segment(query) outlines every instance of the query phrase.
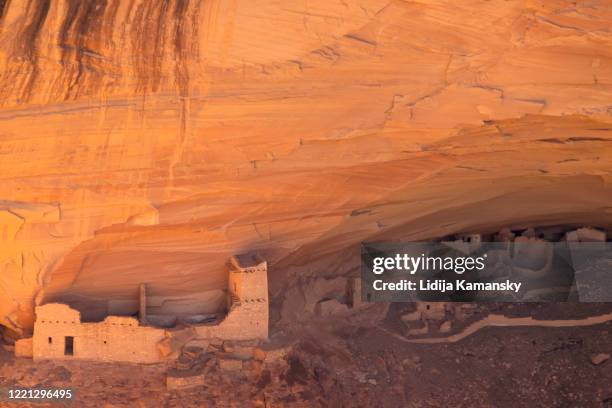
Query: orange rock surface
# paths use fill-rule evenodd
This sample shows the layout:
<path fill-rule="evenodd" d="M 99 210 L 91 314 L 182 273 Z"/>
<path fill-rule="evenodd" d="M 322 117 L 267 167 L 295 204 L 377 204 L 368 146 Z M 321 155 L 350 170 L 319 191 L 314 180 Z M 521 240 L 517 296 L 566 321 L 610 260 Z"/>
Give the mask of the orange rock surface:
<path fill-rule="evenodd" d="M 461 231 L 486 231 L 507 225 L 571 223 L 610 226 L 612 222 L 612 11 L 608 1 L 402 0 L 223 1 L 174 0 L 0 0 L 0 324 L 19 333 L 32 329 L 34 304 L 59 300 L 78 306 L 85 315 L 109 300 L 134 300 L 141 282 L 148 282 L 153 297 L 188 308 L 192 298 L 219 299 L 218 293 L 226 284 L 223 265 L 231 254 L 257 249 L 269 260 L 271 292 L 286 317 L 299 312 L 303 299 L 297 281 L 355 273 L 359 242 L 381 239 L 424 239 Z"/>

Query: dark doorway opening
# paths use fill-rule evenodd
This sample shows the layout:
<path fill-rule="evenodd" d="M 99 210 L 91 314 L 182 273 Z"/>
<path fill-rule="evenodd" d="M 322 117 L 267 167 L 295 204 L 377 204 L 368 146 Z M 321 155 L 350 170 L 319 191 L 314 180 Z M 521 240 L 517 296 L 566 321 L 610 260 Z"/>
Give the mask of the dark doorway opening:
<path fill-rule="evenodd" d="M 65 349 L 64 354 L 67 355 L 72 356 L 74 353 L 74 337 L 70 336 L 66 336 L 65 339 Z"/>

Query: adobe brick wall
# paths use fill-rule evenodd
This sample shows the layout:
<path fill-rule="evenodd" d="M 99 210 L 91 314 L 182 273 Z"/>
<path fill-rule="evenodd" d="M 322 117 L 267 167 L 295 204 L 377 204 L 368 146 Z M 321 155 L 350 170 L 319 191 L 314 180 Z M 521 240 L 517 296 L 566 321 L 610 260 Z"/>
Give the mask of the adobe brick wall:
<path fill-rule="evenodd" d="M 269 306 L 267 276 L 267 262 L 262 262 L 256 266 L 245 268 L 240 266 L 233 258 L 229 264 L 228 295 L 229 310 L 227 316 L 218 326 L 200 326 L 196 327 L 199 337 L 206 338 L 214 338 L 234 340 L 268 339 Z"/>
<path fill-rule="evenodd" d="M 102 361 L 118 361 L 140 363 L 152 363 L 164 360 L 156 348 L 157 343 L 165 337 L 165 330 L 158 328 L 139 326 L 138 320 L 130 317 L 109 316 L 103 322 L 95 323 L 81 323 L 79 312 L 62 304 L 48 304 L 36 308 L 36 321 L 33 338 L 33 359 L 82 359 Z M 65 340 L 68 335 L 74 337 L 73 355 L 65 355 Z"/>
<path fill-rule="evenodd" d="M 226 317 L 219 325 L 209 326 L 204 325 L 195 327 L 199 338 L 214 338 L 230 340 L 240 340 L 267 339 L 268 335 L 268 303 L 263 301 L 260 302 L 251 301 L 247 302 L 243 302 L 239 305 L 235 305 L 231 308 Z"/>
<path fill-rule="evenodd" d="M 172 337 L 168 331 L 160 328 L 141 325 L 137 319 L 129 317 L 109 316 L 102 322 L 94 323 L 81 323 L 80 313 L 64 304 L 48 304 L 36 307 L 36 321 L 31 342 L 31 353 L 34 359 L 81 359 L 103 361 L 117 361 L 139 363 L 152 363 L 164 361 L 165 357 L 159 350 L 158 346 L 162 340 Z M 269 304 L 267 278 L 267 265 L 265 261 L 248 267 L 242 267 L 235 260 L 230 263 L 228 294 L 229 311 L 224 320 L 218 325 L 206 325 L 194 326 L 193 330 L 199 338 L 215 338 L 227 340 L 243 340 L 264 339 L 268 338 Z M 142 284 L 140 293 L 141 317 L 146 321 L 146 287 Z M 73 337 L 72 355 L 65 355 L 67 337 Z M 29 340 L 21 343 L 24 355 L 29 354 Z"/>

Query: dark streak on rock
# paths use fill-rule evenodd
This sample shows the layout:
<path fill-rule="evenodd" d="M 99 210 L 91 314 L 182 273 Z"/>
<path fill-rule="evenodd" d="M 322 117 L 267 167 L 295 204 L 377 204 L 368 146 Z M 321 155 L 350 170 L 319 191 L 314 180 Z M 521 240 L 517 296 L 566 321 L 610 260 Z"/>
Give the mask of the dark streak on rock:
<path fill-rule="evenodd" d="M 72 28 L 76 20 L 78 14 L 80 2 L 76 1 L 70 1 L 67 6 L 67 11 L 61 26 L 58 41 L 60 47 L 65 47 L 67 44 L 68 35 Z M 63 49 L 62 52 L 62 60 L 63 62 L 66 56 Z"/>
<path fill-rule="evenodd" d="M 612 140 L 603 138 L 595 137 L 571 137 L 567 139 L 565 139 L 569 142 L 612 142 Z"/>
<path fill-rule="evenodd" d="M 152 27 L 155 31 L 155 53 L 153 57 L 155 71 L 153 77 L 155 79 L 153 89 L 152 89 L 154 93 L 158 90 L 161 78 L 164 45 L 165 41 L 165 27 L 166 15 L 170 7 L 170 0 L 161 0 L 159 9 L 156 14 L 157 14 L 156 21 L 157 19 L 156 27 Z M 140 34 L 145 36 L 147 32 L 146 30 Z M 146 45 L 146 40 L 142 42 Z M 149 9 L 150 13 L 151 9 Z"/>
<path fill-rule="evenodd" d="M 139 5 L 135 13 L 132 23 L 131 37 L 134 51 L 133 62 L 138 78 L 137 90 L 145 95 L 150 91 L 155 92 L 159 89 L 161 78 L 166 26 L 166 17 L 167 13 L 170 8 L 170 0 L 162 0 L 153 2 L 144 2 Z"/>
<path fill-rule="evenodd" d="M 578 136 L 574 137 L 570 137 L 563 140 L 557 138 L 553 138 L 539 139 L 536 141 L 541 142 L 549 143 L 562 144 L 576 142 L 612 142 L 612 140 L 603 138 L 595 137 L 581 137 Z"/>
<path fill-rule="evenodd" d="M 29 63 L 31 67 L 30 73 L 27 77 L 26 83 L 22 89 L 21 97 L 26 100 L 30 98 L 33 90 L 33 87 L 39 74 L 37 44 L 38 35 L 47 17 L 50 6 L 50 0 L 41 0 L 33 4 L 30 0 L 27 7 L 26 15 L 30 15 L 30 11 L 33 6 L 36 7 L 32 13 L 32 17 L 27 24 L 18 37 L 18 41 L 16 49 L 17 56 L 25 58 Z"/>
<path fill-rule="evenodd" d="M 326 46 L 312 51 L 312 53 L 330 61 L 335 62 L 339 59 L 341 55 L 340 55 L 338 51 L 331 46 Z"/>
<path fill-rule="evenodd" d="M 27 26 L 22 31 L 19 37 L 18 47 L 20 54 L 32 61 L 36 59 L 36 41 L 39 33 L 46 19 L 50 6 L 50 0 L 41 0 L 35 3 L 35 9 L 32 17 Z M 28 15 L 32 6 L 32 0 L 30 0 L 27 9 Z"/>
<path fill-rule="evenodd" d="M 198 58 L 199 11 L 202 1 L 186 0 L 129 1 L 125 19 L 116 22 L 122 0 L 66 0 L 63 14 L 56 33 L 52 30 L 44 33 L 55 35 L 60 54 L 61 67 L 51 80 L 50 98 L 68 100 L 91 94 L 100 88 L 105 77 L 112 78 L 112 68 L 120 66 L 112 60 L 115 53 L 114 35 L 117 25 L 127 25 L 129 29 L 123 31 L 118 46 L 122 46 L 124 41 L 131 42 L 133 72 L 136 77 L 136 92 L 145 95 L 149 92 L 157 92 L 162 84 L 174 84 L 182 100 L 189 97 L 189 60 Z M 28 0 L 23 17 L 18 24 L 14 43 L 9 57 L 14 60 L 13 69 L 7 71 L 1 76 L 0 88 L 5 96 L 14 95 L 19 102 L 29 102 L 34 94 L 37 83 L 41 81 L 38 64 L 39 54 L 37 46 L 51 7 L 54 3 L 50 0 Z M 9 7 L 11 0 L 0 0 L 0 27 Z M 169 53 L 174 54 L 174 71 L 165 56 Z M 182 123 L 186 120 L 187 108 L 182 107 Z M 119 72 L 115 77 L 120 78 L 124 72 Z"/>
<path fill-rule="evenodd" d="M 189 0 L 176 0 L 174 15 L 175 26 L 174 33 L 174 49 L 176 64 L 176 80 L 180 95 L 184 97 L 188 96 L 188 91 L 189 74 L 187 64 L 185 64 L 184 47 L 184 36 L 185 36 L 183 23 L 185 19 L 185 13 L 189 4 Z"/>
<path fill-rule="evenodd" d="M 1 25 L 4 15 L 6 9 L 7 11 L 8 7 L 10 0 L 0 0 L 0 25 Z"/>
<path fill-rule="evenodd" d="M 557 138 L 548 138 L 544 139 L 539 139 L 536 141 L 540 142 L 547 143 L 559 144 L 563 144 L 565 143 L 564 141 Z"/>
<path fill-rule="evenodd" d="M 175 67 L 175 85 L 178 89 L 181 98 L 180 103 L 180 120 L 179 143 L 175 158 L 176 161 L 180 160 L 183 153 L 187 131 L 187 120 L 189 109 L 189 72 L 185 59 L 184 50 L 185 46 L 184 42 L 185 32 L 184 26 L 185 14 L 189 5 L 189 0 L 176 0 L 173 17 L 174 19 L 174 45 Z M 170 169 L 171 175 L 174 169 Z"/>
<path fill-rule="evenodd" d="M 62 50 L 62 63 L 66 70 L 73 60 L 76 64 L 76 75 L 72 75 L 72 69 L 67 70 L 70 78 L 64 98 L 65 100 L 78 97 L 79 87 L 83 80 L 84 70 L 91 65 L 91 57 L 103 57 L 97 50 L 100 46 L 100 39 L 107 2 L 106 0 L 71 0 L 63 23 L 60 31 L 59 44 Z"/>
<path fill-rule="evenodd" d="M 114 46 L 113 40 L 113 33 L 116 27 L 116 20 L 117 14 L 121 0 L 111 0 L 111 4 L 107 6 L 108 21 L 112 23 L 103 25 L 103 30 L 102 37 L 105 41 L 105 46 L 112 47 Z"/>
<path fill-rule="evenodd" d="M 360 215 L 372 213 L 370 209 L 355 209 L 357 210 L 353 210 L 350 214 L 351 217 L 359 216 Z"/>
<path fill-rule="evenodd" d="M 375 46 L 377 45 L 376 42 L 363 38 L 355 34 L 347 34 L 343 37 L 362 43 L 363 43 L 370 46 Z"/>
<path fill-rule="evenodd" d="M 458 165 L 454 167 L 458 168 L 480 172 L 486 172 L 487 170 L 480 168 L 473 167 L 464 165 Z"/>

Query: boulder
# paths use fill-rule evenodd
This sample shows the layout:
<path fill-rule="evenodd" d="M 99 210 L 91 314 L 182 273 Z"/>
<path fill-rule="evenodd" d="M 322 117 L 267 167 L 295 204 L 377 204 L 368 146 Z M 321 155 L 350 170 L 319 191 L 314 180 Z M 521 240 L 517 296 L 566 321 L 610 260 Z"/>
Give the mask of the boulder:
<path fill-rule="evenodd" d="M 183 374 L 179 372 L 175 372 L 173 373 L 168 373 L 166 379 L 166 386 L 167 390 L 177 390 L 191 388 L 205 385 L 205 377 L 202 373 L 194 374 Z"/>
<path fill-rule="evenodd" d="M 166 332 L 166 337 L 161 340 L 157 343 L 157 347 L 158 351 L 162 357 L 169 357 L 174 354 L 175 355 L 180 351 L 185 344 L 186 344 L 196 336 L 196 331 L 192 328 L 188 328 L 186 329 L 178 330 L 170 332 Z"/>
<path fill-rule="evenodd" d="M 158 342 L 157 345 L 157 349 L 159 353 L 162 357 L 167 357 L 171 355 L 174 351 L 172 347 L 171 342 L 169 337 L 166 337 Z"/>
<path fill-rule="evenodd" d="M 349 310 L 347 305 L 341 303 L 336 299 L 327 299 L 321 301 L 317 304 L 317 308 L 315 310 L 317 315 L 322 317 L 338 315 L 344 314 L 348 312 Z"/>
<path fill-rule="evenodd" d="M 267 348 L 261 351 L 265 353 L 264 362 L 271 363 L 286 358 L 293 348 L 292 344 L 287 346 Z"/>
<path fill-rule="evenodd" d="M 404 322 L 412 322 L 419 321 L 421 318 L 421 311 L 417 310 L 412 312 L 411 312 L 401 315 L 400 319 Z"/>
<path fill-rule="evenodd" d="M 604 353 L 600 353 L 591 357 L 591 363 L 594 365 L 600 365 L 604 363 L 611 358 L 610 354 Z"/>
<path fill-rule="evenodd" d="M 440 333 L 447 333 L 451 331 L 452 329 L 452 322 L 450 321 L 445 321 L 440 325 L 439 330 Z"/>
<path fill-rule="evenodd" d="M 566 241 L 571 242 L 606 242 L 606 232 L 591 228 L 585 228 L 581 228 L 574 231 L 568 232 L 566 235 Z"/>

